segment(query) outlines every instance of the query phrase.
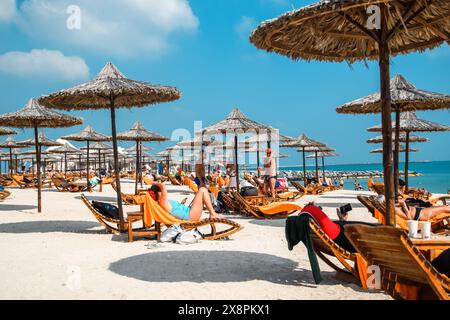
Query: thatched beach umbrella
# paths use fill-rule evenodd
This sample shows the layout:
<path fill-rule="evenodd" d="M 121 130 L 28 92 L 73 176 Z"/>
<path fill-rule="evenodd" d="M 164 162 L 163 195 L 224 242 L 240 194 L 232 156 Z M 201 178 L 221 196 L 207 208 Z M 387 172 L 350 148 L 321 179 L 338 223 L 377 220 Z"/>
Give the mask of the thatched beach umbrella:
<path fill-rule="evenodd" d="M 406 150 L 409 149 L 410 137 L 411 132 L 441 132 L 450 131 L 450 127 L 442 125 L 429 121 L 417 118 L 415 112 L 409 111 L 400 114 L 399 124 L 398 127 L 394 124 L 394 128 L 397 132 L 397 127 L 399 132 L 404 132 L 406 135 Z M 409 155 L 408 151 L 405 154 L 405 186 L 408 190 L 408 177 Z M 370 132 L 378 132 L 382 130 L 382 126 L 375 126 L 367 130 Z"/>
<path fill-rule="evenodd" d="M 336 151 L 336 150 L 329 147 L 330 146 L 324 145 L 326 146 L 315 146 L 307 147 L 301 150 L 297 150 L 299 151 L 303 151 L 308 153 L 312 153 L 314 154 L 315 162 L 315 176 L 317 183 L 319 179 L 318 159 L 318 153 L 321 152 L 332 152 Z"/>
<path fill-rule="evenodd" d="M 6 128 L 0 127 L 0 136 L 9 135 L 13 135 L 17 134 L 17 132 L 13 130 Z"/>
<path fill-rule="evenodd" d="M 18 145 L 16 140 L 15 139 L 10 137 L 11 138 L 8 138 L 3 142 L 0 143 L 0 148 L 9 150 L 9 166 L 8 164 L 10 174 L 12 177 L 13 171 L 13 165 L 12 167 L 13 159 L 13 149 L 20 148 L 24 147 L 22 145 Z M 15 171 L 17 172 L 17 162 L 16 165 Z"/>
<path fill-rule="evenodd" d="M 116 109 L 121 108 L 142 107 L 147 105 L 178 100 L 182 94 L 175 88 L 155 85 L 144 82 L 132 80 L 127 78 L 111 63 L 107 63 L 94 80 L 41 98 L 42 103 L 52 108 L 71 110 L 75 109 L 79 110 L 94 109 L 109 109 L 111 114 L 111 119 L 112 135 L 114 155 L 114 166 L 117 190 L 117 202 L 121 224 L 121 230 L 124 226 L 124 221 L 122 205 L 119 166 L 119 159 L 116 128 Z"/>
<path fill-rule="evenodd" d="M 401 144 L 399 150 L 400 153 L 413 152 L 418 152 L 418 149 L 410 148 L 406 149 L 408 148 L 404 147 L 406 146 Z M 370 151 L 370 153 L 383 153 L 383 148 L 378 148 Z"/>
<path fill-rule="evenodd" d="M 303 173 L 304 183 L 305 187 L 307 185 L 306 168 L 306 164 L 305 153 L 307 148 L 318 147 L 323 147 L 323 148 L 327 147 L 326 145 L 310 138 L 303 133 L 298 137 L 298 138 L 285 144 L 281 145 L 281 147 L 292 148 L 299 148 L 302 150 L 303 158 Z"/>
<path fill-rule="evenodd" d="M 90 183 L 89 179 L 90 173 L 89 174 L 90 168 L 90 142 L 99 142 L 110 141 L 111 137 L 101 134 L 97 132 L 89 125 L 78 133 L 73 134 L 62 137 L 63 140 L 82 142 L 86 142 L 86 154 L 87 158 L 86 163 L 86 168 L 87 186 L 90 191 Z M 80 178 L 82 178 L 81 173 L 80 174 Z"/>
<path fill-rule="evenodd" d="M 450 108 L 450 95 L 446 95 L 416 88 L 413 84 L 409 82 L 401 75 L 396 75 L 390 82 L 391 103 L 395 114 L 395 128 L 399 127 L 401 112 L 421 110 L 429 110 L 446 109 Z M 376 113 L 381 113 L 381 94 L 378 92 L 345 104 L 337 109 L 337 113 L 365 114 Z M 395 129 L 394 147 L 394 188 L 396 193 L 398 190 L 399 166 L 399 155 L 398 150 L 400 142 L 407 142 L 400 139 L 400 130 Z"/>
<path fill-rule="evenodd" d="M 47 151 L 51 153 L 62 154 L 64 155 L 64 166 L 65 176 L 67 179 L 67 155 L 69 154 L 73 155 L 82 153 L 79 149 L 72 147 L 67 144 L 65 144 L 59 147 L 48 149 Z M 89 177 L 87 177 L 87 180 L 89 180 Z"/>
<path fill-rule="evenodd" d="M 117 139 L 125 141 L 132 141 L 136 142 L 136 169 L 135 190 L 135 194 L 137 194 L 138 188 L 138 182 L 141 182 L 141 188 L 142 186 L 142 171 L 141 167 L 142 149 L 142 142 L 161 142 L 170 140 L 170 139 L 148 130 L 144 127 L 142 123 L 138 121 L 132 126 L 130 130 L 117 134 Z"/>
<path fill-rule="evenodd" d="M 83 120 L 79 117 L 75 117 L 49 110 L 38 103 L 36 99 L 31 99 L 24 108 L 16 112 L 5 114 L 0 116 L 0 124 L 6 126 L 21 128 L 33 128 L 34 130 L 37 167 L 38 195 L 38 212 L 41 212 L 41 163 L 38 128 L 56 128 L 69 127 L 82 124 Z"/>
<path fill-rule="evenodd" d="M 221 134 L 226 136 L 229 132 L 234 135 L 234 150 L 236 173 L 236 182 L 237 190 L 239 193 L 239 175 L 238 152 L 238 135 L 251 132 L 257 134 L 269 131 L 273 128 L 259 123 L 246 117 L 238 108 L 234 108 L 228 116 L 223 120 L 211 126 L 206 128 L 201 131 L 202 136 L 207 135 Z"/>
<path fill-rule="evenodd" d="M 410 135 L 409 137 L 409 141 L 410 143 L 427 142 L 430 140 L 427 138 L 415 135 Z M 383 138 L 381 135 L 367 140 L 366 142 L 370 144 L 376 144 L 381 143 L 383 142 Z M 407 136 L 405 132 L 400 132 L 398 141 L 401 143 L 403 143 L 407 142 Z M 392 138 L 395 140 L 395 137 Z"/>
<path fill-rule="evenodd" d="M 338 156 L 337 154 L 332 152 L 328 152 L 321 151 L 314 154 L 308 155 L 307 158 L 315 158 L 320 157 L 322 160 L 322 172 L 324 180 L 326 178 L 325 173 L 325 163 L 324 158 L 327 157 L 334 157 Z"/>
<path fill-rule="evenodd" d="M 98 164 L 98 175 L 100 178 L 101 160 L 101 155 L 104 154 L 104 156 L 107 152 L 112 150 L 112 146 L 109 145 L 105 143 L 98 141 L 89 147 L 89 153 L 92 149 L 93 152 L 97 152 L 99 161 Z M 80 150 L 84 150 L 88 153 L 87 149 L 88 147 L 87 146 L 85 147 L 81 147 Z M 106 165 L 106 163 L 103 164 Z"/>
<path fill-rule="evenodd" d="M 384 139 L 383 144 L 385 151 L 383 157 L 386 206 L 386 220 L 389 225 L 395 225 L 394 207 L 395 203 L 394 182 L 392 167 L 392 137 L 390 82 L 390 58 L 397 55 L 434 48 L 445 42 L 449 43 L 450 25 L 450 0 L 417 0 L 413 1 L 397 0 L 325 0 L 287 13 L 278 18 L 264 22 L 252 33 L 250 40 L 256 47 L 288 56 L 293 59 L 318 60 L 339 62 L 344 61 L 351 63 L 361 60 L 378 60 L 380 73 L 380 99 Z"/>

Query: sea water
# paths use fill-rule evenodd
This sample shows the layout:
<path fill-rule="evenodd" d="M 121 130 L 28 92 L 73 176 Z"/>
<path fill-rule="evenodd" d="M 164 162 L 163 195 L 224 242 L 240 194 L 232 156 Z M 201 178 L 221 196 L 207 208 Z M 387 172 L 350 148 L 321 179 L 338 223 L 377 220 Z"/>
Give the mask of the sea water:
<path fill-rule="evenodd" d="M 416 172 L 421 174 L 421 176 L 409 176 L 409 187 L 424 188 L 433 193 L 447 193 L 450 189 L 450 161 L 431 161 L 429 162 L 411 162 L 409 165 L 409 172 Z M 342 165 L 325 165 L 325 170 L 336 171 L 382 171 L 383 169 L 382 164 L 344 164 Z M 354 189 L 354 179 L 345 180 L 345 189 Z M 295 171 L 299 170 L 303 170 L 302 167 L 295 166 L 297 167 L 280 167 L 279 170 L 291 170 Z M 366 191 L 367 189 L 367 179 L 358 179 L 359 182 Z M 400 170 L 404 171 L 404 163 L 400 163 Z M 313 166 L 307 166 L 307 170 L 314 170 Z M 373 181 L 383 181 L 381 177 Z"/>

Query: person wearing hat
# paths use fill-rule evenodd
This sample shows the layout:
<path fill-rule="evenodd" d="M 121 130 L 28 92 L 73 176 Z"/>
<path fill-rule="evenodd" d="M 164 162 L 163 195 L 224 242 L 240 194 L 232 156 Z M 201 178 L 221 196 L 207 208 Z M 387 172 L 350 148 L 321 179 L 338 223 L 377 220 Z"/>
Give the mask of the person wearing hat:
<path fill-rule="evenodd" d="M 266 156 L 263 163 L 264 165 L 263 173 L 264 185 L 264 194 L 269 195 L 273 198 L 275 198 L 276 194 L 275 188 L 277 176 L 276 167 L 276 162 L 274 158 L 272 158 L 272 152 L 271 148 L 267 148 L 266 152 Z M 270 192 L 269 194 L 269 190 L 270 188 Z"/>

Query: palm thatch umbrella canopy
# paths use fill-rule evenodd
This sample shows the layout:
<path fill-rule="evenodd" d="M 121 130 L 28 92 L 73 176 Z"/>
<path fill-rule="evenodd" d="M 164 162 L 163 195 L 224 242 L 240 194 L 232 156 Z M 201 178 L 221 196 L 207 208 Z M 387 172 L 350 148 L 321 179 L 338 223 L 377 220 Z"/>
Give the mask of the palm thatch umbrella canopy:
<path fill-rule="evenodd" d="M 399 152 L 403 153 L 410 152 L 418 152 L 418 149 L 410 148 L 407 149 L 405 146 L 406 145 L 400 145 L 400 147 Z M 378 148 L 370 151 L 370 153 L 383 153 L 383 148 Z"/>
<path fill-rule="evenodd" d="M 390 62 L 391 56 L 434 48 L 445 42 L 449 43 L 450 25 L 450 2 L 446 0 L 324 0 L 289 12 L 277 18 L 262 23 L 250 36 L 250 41 L 257 47 L 272 52 L 276 52 L 296 60 L 300 59 L 338 62 L 345 61 L 351 63 L 361 60 L 378 60 L 380 72 L 380 102 L 381 106 L 385 154 L 383 158 L 387 221 L 389 225 L 395 225 L 394 207 L 395 203 L 394 182 L 392 167 L 392 139 L 390 81 Z"/>
<path fill-rule="evenodd" d="M 409 142 L 412 143 L 427 142 L 430 140 L 427 138 L 415 135 L 410 135 L 409 138 Z M 383 137 L 381 136 L 376 136 L 376 137 L 369 139 L 365 142 L 372 144 L 382 143 L 383 141 Z M 407 136 L 405 132 L 400 132 L 399 137 L 399 142 L 405 143 L 406 141 L 407 143 Z M 392 138 L 395 139 L 395 137 Z"/>
<path fill-rule="evenodd" d="M 6 126 L 18 128 L 34 128 L 35 143 L 34 141 L 37 163 L 38 196 L 38 212 L 42 211 L 41 202 L 41 165 L 38 128 L 58 128 L 75 126 L 83 123 L 82 118 L 71 116 L 57 112 L 52 111 L 39 104 L 37 100 L 31 98 L 22 110 L 12 113 L 5 114 L 0 116 L 0 124 Z"/>
<path fill-rule="evenodd" d="M 322 159 L 322 174 L 324 179 L 326 178 L 325 173 L 325 162 L 324 158 L 329 157 L 335 157 L 339 155 L 330 151 L 321 151 L 307 156 L 305 157 L 308 158 L 317 158 L 318 157 Z"/>
<path fill-rule="evenodd" d="M 141 107 L 153 104 L 178 100 L 182 94 L 176 88 L 156 85 L 140 81 L 131 80 L 126 77 L 111 63 L 107 63 L 95 79 L 86 83 L 42 97 L 40 101 L 47 106 L 52 108 L 69 110 L 104 109 L 109 109 L 111 114 L 111 119 L 112 135 L 114 155 L 114 166 L 117 190 L 117 202 L 121 224 L 121 229 L 124 229 L 124 222 L 121 195 L 118 152 L 116 126 L 116 109 L 125 107 L 129 108 L 134 107 Z"/>
<path fill-rule="evenodd" d="M 100 178 L 101 174 L 100 172 L 101 166 L 101 157 L 102 153 L 105 157 L 106 151 L 112 151 L 112 146 L 111 146 L 100 141 L 98 141 L 92 145 L 89 146 L 90 150 L 89 151 L 91 150 L 98 153 L 98 160 L 99 158 L 98 165 L 98 175 Z M 79 149 L 84 150 L 86 150 L 87 153 L 87 145 L 86 147 L 82 147 Z M 106 163 L 107 162 L 103 163 L 106 164 Z"/>
<path fill-rule="evenodd" d="M 305 153 L 307 148 L 318 147 L 326 148 L 327 146 L 324 144 L 310 138 L 303 133 L 298 137 L 298 138 L 292 141 L 290 141 L 285 144 L 281 145 L 281 147 L 292 148 L 301 148 L 303 156 L 303 171 L 304 183 L 305 187 L 307 185 L 306 168 L 306 164 Z"/>
<path fill-rule="evenodd" d="M 170 140 L 170 139 L 156 133 L 150 131 L 145 128 L 141 122 L 137 121 L 130 130 L 117 134 L 117 139 L 125 141 L 136 141 L 136 171 L 135 188 L 135 192 L 137 195 L 138 187 L 138 182 L 141 182 L 141 188 L 142 186 L 142 171 L 141 167 L 142 149 L 142 142 L 161 142 Z"/>
<path fill-rule="evenodd" d="M 400 139 L 400 130 L 398 130 L 400 121 L 400 113 L 408 111 L 446 109 L 450 108 L 450 95 L 441 94 L 416 88 L 413 84 L 409 82 L 401 75 L 396 75 L 390 82 L 391 103 L 396 115 L 395 120 L 395 139 L 393 140 L 395 145 L 394 154 L 394 188 L 397 193 L 398 189 L 399 167 L 399 154 L 398 150 L 400 142 L 407 142 Z M 351 102 L 337 108 L 337 113 L 365 114 L 374 113 L 381 113 L 381 94 L 378 92 Z"/>
<path fill-rule="evenodd" d="M 238 108 L 234 108 L 228 116 L 223 120 L 209 127 L 205 128 L 201 131 L 202 136 L 207 135 L 221 134 L 226 136 L 228 134 L 234 135 L 234 150 L 236 173 L 236 182 L 237 190 L 239 193 L 239 175 L 238 152 L 238 135 L 249 132 L 257 134 L 270 132 L 274 129 L 269 126 L 264 125 L 250 119 L 243 114 Z"/>
<path fill-rule="evenodd" d="M 310 153 L 314 153 L 315 163 L 315 174 L 316 180 L 318 183 L 319 177 L 318 158 L 319 157 L 318 154 L 320 152 L 332 152 L 336 151 L 336 150 L 329 147 L 330 146 L 324 145 L 326 146 L 314 146 L 306 147 L 304 150 L 304 152 Z M 303 149 L 299 150 L 297 151 L 303 151 Z M 322 160 L 324 160 L 323 157 Z"/>
<path fill-rule="evenodd" d="M 47 151 L 51 153 L 63 154 L 64 155 L 64 159 L 65 177 L 67 177 L 67 155 L 70 154 L 75 155 L 73 154 L 78 154 L 82 153 L 79 149 L 72 147 L 67 144 L 65 144 L 59 147 L 48 149 Z M 87 177 L 87 180 L 89 180 L 89 177 Z"/>
<path fill-rule="evenodd" d="M 137 143 L 135 144 L 130 147 L 125 149 L 126 152 L 131 154 L 135 154 L 137 147 L 138 149 Z M 141 146 L 141 150 L 144 152 L 152 151 L 153 149 L 154 148 L 143 146 Z"/>
<path fill-rule="evenodd" d="M 450 131 L 450 127 L 429 121 L 418 118 L 415 113 L 416 112 L 408 111 L 407 112 L 401 113 L 398 125 L 394 125 L 395 130 L 406 134 L 406 150 L 409 150 L 410 136 L 411 132 L 441 132 Z M 409 156 L 409 152 L 405 152 L 405 187 L 408 188 L 408 178 Z M 381 126 L 375 126 L 368 129 L 369 132 L 377 132 L 381 131 Z"/>
<path fill-rule="evenodd" d="M 86 142 L 86 157 L 87 155 L 86 164 L 86 173 L 88 189 L 90 190 L 90 183 L 89 179 L 90 173 L 89 174 L 90 168 L 90 142 L 96 142 L 111 141 L 112 137 L 104 135 L 95 131 L 89 124 L 88 126 L 81 131 L 81 132 L 61 137 L 65 140 L 81 142 Z M 81 172 L 80 177 L 81 179 Z"/>
<path fill-rule="evenodd" d="M 38 144 L 41 148 L 42 146 L 49 147 L 60 146 L 63 144 L 62 143 L 49 139 L 43 132 L 39 132 L 38 137 Z M 27 139 L 29 140 L 25 140 L 17 142 L 18 145 L 22 145 L 25 147 L 33 146 L 35 144 L 35 140 L 33 139 Z"/>
<path fill-rule="evenodd" d="M 0 148 L 9 150 L 9 170 L 11 177 L 13 173 L 13 166 L 12 168 L 13 158 L 13 149 L 19 148 L 23 148 L 23 146 L 22 145 L 18 145 L 16 140 L 15 139 L 10 137 L 11 138 L 8 138 L 3 142 L 0 143 Z M 17 162 L 16 165 L 15 171 L 17 172 Z"/>
<path fill-rule="evenodd" d="M 13 130 L 6 128 L 0 127 L 0 136 L 9 135 L 13 135 L 17 134 L 17 132 Z"/>

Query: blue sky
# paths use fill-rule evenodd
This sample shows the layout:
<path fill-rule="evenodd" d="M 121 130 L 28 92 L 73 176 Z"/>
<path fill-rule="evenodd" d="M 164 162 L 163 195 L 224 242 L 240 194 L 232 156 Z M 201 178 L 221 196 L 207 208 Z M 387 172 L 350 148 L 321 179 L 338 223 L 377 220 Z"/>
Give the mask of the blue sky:
<path fill-rule="evenodd" d="M 341 156 L 328 162 L 343 163 L 380 162 L 381 156 L 367 153 L 377 145 L 367 145 L 364 141 L 374 136 L 365 129 L 380 123 L 380 116 L 357 116 L 336 114 L 335 108 L 344 103 L 377 91 L 379 87 L 377 63 L 371 63 L 366 67 L 361 62 L 357 64 L 292 61 L 285 57 L 258 50 L 247 41 L 249 34 L 261 21 L 278 16 L 294 7 L 299 7 L 313 1 L 261 0 L 191 0 L 114 0 L 89 1 L 85 0 L 0 0 L 0 112 L 11 112 L 21 108 L 30 98 L 72 86 L 92 78 L 107 61 L 112 61 L 128 77 L 153 83 L 175 86 L 183 92 L 182 99 L 176 102 L 118 112 L 118 131 L 125 131 L 137 120 L 142 121 L 148 129 L 170 137 L 175 128 L 193 129 L 193 121 L 202 120 L 205 126 L 221 120 L 236 106 L 252 119 L 279 128 L 282 134 L 297 136 L 302 132 L 335 148 Z M 450 47 L 445 45 L 435 51 L 398 57 L 392 60 L 391 74 L 401 73 L 419 88 L 449 94 Z M 428 143 L 415 146 L 422 151 L 412 156 L 414 160 L 450 160 L 449 133 L 422 134 L 432 140 Z M 110 134 L 109 112 L 105 111 L 74 112 L 100 132 Z M 67 30 L 67 5 L 76 4 L 81 10 L 81 30 Z M 450 111 L 418 112 L 425 119 L 450 125 Z M 44 131 L 49 137 L 54 138 L 81 130 L 84 126 Z M 300 164 L 300 156 L 291 150 L 285 149 L 292 157 L 281 160 L 284 165 Z M 17 139 L 30 138 L 31 131 L 21 131 Z M 169 144 L 150 145 L 158 150 Z"/>

